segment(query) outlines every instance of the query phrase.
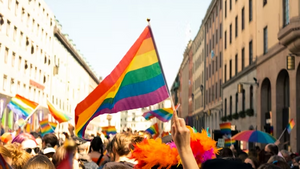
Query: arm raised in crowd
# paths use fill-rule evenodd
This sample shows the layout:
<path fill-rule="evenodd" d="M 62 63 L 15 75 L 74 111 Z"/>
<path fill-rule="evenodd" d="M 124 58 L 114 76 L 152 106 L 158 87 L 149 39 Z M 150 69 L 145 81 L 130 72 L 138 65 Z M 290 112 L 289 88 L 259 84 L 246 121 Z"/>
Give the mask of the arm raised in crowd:
<path fill-rule="evenodd" d="M 199 168 L 193 154 L 192 150 L 190 146 L 190 131 L 186 126 L 184 119 L 178 117 L 176 112 L 174 112 L 173 119 L 172 132 L 172 136 L 178 150 L 184 169 L 199 169 Z"/>

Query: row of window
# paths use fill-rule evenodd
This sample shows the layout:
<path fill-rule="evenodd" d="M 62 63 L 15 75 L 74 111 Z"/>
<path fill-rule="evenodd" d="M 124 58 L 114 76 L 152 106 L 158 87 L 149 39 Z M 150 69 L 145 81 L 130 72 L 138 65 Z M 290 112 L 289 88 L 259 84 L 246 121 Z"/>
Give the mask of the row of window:
<path fill-rule="evenodd" d="M 195 106 L 194 110 L 196 110 L 204 106 L 204 102 L 203 95 L 201 95 L 195 99 L 194 108 Z"/>
<path fill-rule="evenodd" d="M 212 85 L 208 90 L 207 89 L 205 93 L 206 97 L 205 95 L 206 100 L 206 104 L 208 104 L 214 101 L 217 101 L 220 96 L 221 98 L 222 84 L 222 79 L 221 81 L 220 79 L 219 83 L 219 85 L 217 81 L 216 84 Z"/>
<path fill-rule="evenodd" d="M 212 35 L 211 38 L 206 45 L 206 57 L 208 57 L 210 53 L 211 55 L 212 51 L 217 44 L 218 44 L 220 38 L 221 40 L 222 36 L 222 22 L 219 27 L 219 31 L 218 29 L 215 30 L 215 34 Z M 219 33 L 219 38 L 218 36 Z M 213 58 L 213 53 L 212 56 Z"/>
<path fill-rule="evenodd" d="M 248 0 L 249 6 L 249 22 L 251 22 L 253 17 L 253 7 L 252 0 Z M 244 15 L 245 17 L 244 10 L 244 6 L 242 9 L 242 31 L 244 28 Z M 227 16 L 227 1 L 225 0 L 225 8 L 224 13 L 226 19 Z M 231 12 L 232 9 L 232 0 L 229 0 L 229 8 Z M 237 0 L 236 1 L 237 3 Z"/>
<path fill-rule="evenodd" d="M 249 64 L 250 66 L 253 62 L 253 44 L 252 39 L 249 43 L 249 55 L 248 53 Z M 243 71 L 245 67 L 245 48 L 242 48 L 241 53 L 241 71 Z M 232 71 L 233 67 L 232 63 L 232 59 L 230 59 L 229 62 L 229 78 L 230 80 L 233 76 L 233 72 Z M 235 75 L 239 74 L 238 73 L 238 62 L 239 64 L 238 54 L 236 54 L 235 57 Z M 228 81 L 227 80 L 227 64 L 225 64 L 224 67 L 224 82 Z"/>
<path fill-rule="evenodd" d="M 71 112 L 71 103 L 70 105 L 68 101 L 64 101 L 52 95 L 52 104 L 57 105 L 58 108 L 64 111 Z"/>
<path fill-rule="evenodd" d="M 240 94 L 236 93 L 235 98 L 235 112 L 233 112 L 233 99 L 231 95 L 229 98 L 229 114 L 227 114 L 227 103 L 228 105 L 227 101 L 227 98 L 224 99 L 224 116 L 231 115 L 233 115 L 235 113 L 239 113 L 238 111 L 239 95 Z M 253 109 L 254 97 L 253 88 L 252 84 L 249 89 L 249 104 L 250 102 L 249 108 L 252 109 Z M 242 109 L 240 110 L 245 111 L 246 98 L 245 89 L 244 89 L 242 93 Z"/>
<path fill-rule="evenodd" d="M 17 56 L 15 52 L 9 50 L 9 48 L 5 47 L 4 56 L 4 63 L 7 64 L 11 63 L 11 68 L 15 68 L 16 67 L 19 72 L 25 72 L 23 73 L 29 75 L 29 77 L 40 83 L 45 85 L 49 85 L 49 81 L 50 77 L 44 73 L 42 73 L 42 69 L 38 69 L 35 65 L 35 68 L 32 63 L 28 63 L 27 59 L 23 61 L 22 56 Z M 0 45 L 0 52 L 1 54 L 2 48 L 1 43 Z M 45 58 L 46 64 L 47 62 Z"/>
<path fill-rule="evenodd" d="M 219 8 L 217 3 L 215 7 L 212 11 L 211 17 L 210 17 L 207 22 L 208 24 L 206 26 L 206 32 L 210 31 L 209 30 L 209 27 L 210 29 L 213 22 L 214 24 L 215 19 L 218 15 L 220 9 L 221 11 L 222 7 L 222 0 L 220 0 L 219 6 Z"/>
<path fill-rule="evenodd" d="M 208 78 L 209 78 L 214 75 L 215 71 L 216 73 L 221 67 L 222 69 L 222 52 L 220 52 L 219 57 L 217 56 L 216 55 L 213 59 L 212 57 L 211 64 L 208 65 L 208 67 L 206 67 L 206 74 L 207 78 L 206 80 L 208 80 Z"/>

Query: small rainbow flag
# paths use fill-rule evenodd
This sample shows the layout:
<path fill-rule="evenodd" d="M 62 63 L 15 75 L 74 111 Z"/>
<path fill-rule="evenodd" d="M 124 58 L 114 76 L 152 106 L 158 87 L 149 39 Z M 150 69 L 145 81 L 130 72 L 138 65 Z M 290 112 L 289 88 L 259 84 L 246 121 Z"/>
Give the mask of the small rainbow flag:
<path fill-rule="evenodd" d="M 42 128 L 48 125 L 48 119 L 47 118 L 42 120 L 39 122 L 41 128 Z"/>
<path fill-rule="evenodd" d="M 4 160 L 3 156 L 0 154 L 0 169 L 11 169 L 11 168 L 8 163 Z"/>
<path fill-rule="evenodd" d="M 44 118 L 41 122 L 40 120 L 40 127 L 42 136 L 43 136 L 50 133 L 54 133 L 54 131 L 52 127 L 50 125 L 47 118 L 45 120 Z"/>
<path fill-rule="evenodd" d="M 150 26 L 147 26 L 131 48 L 111 73 L 98 85 L 96 89 L 87 96 L 82 102 L 78 104 L 75 110 L 75 134 L 80 137 L 84 136 L 85 130 L 90 121 L 101 114 L 109 113 L 109 114 L 127 110 L 145 107 L 161 102 L 169 97 L 169 92 L 166 85 L 165 79 L 155 45 L 152 32 Z"/>
<path fill-rule="evenodd" d="M 102 127 L 102 133 L 106 132 L 105 133 L 106 136 L 112 135 L 115 135 L 117 132 L 115 126 L 105 126 L 107 127 Z"/>
<path fill-rule="evenodd" d="M 291 131 L 295 125 L 295 123 L 293 119 L 292 118 L 287 126 L 287 130 L 290 134 L 291 132 Z"/>
<path fill-rule="evenodd" d="M 234 140 L 229 139 L 225 139 L 225 147 L 230 147 L 231 145 L 236 143 L 236 141 Z"/>
<path fill-rule="evenodd" d="M 146 120 L 148 120 L 154 117 L 155 117 L 164 122 L 168 122 L 172 118 L 173 114 L 173 108 L 161 108 L 163 109 L 159 109 L 151 111 L 146 112 L 142 115 L 144 116 Z"/>
<path fill-rule="evenodd" d="M 60 123 L 67 122 L 71 119 L 70 117 L 61 111 L 57 110 L 48 100 L 47 102 L 48 108 L 51 114 L 54 118 L 54 119 Z"/>
<path fill-rule="evenodd" d="M 161 137 L 165 137 L 166 136 L 171 135 L 171 132 L 163 132 L 161 136 Z"/>
<path fill-rule="evenodd" d="M 229 134 L 230 136 L 231 132 L 231 123 L 229 122 L 225 123 L 220 124 L 221 133 L 224 134 Z"/>
<path fill-rule="evenodd" d="M 53 128 L 51 129 L 55 130 L 57 126 L 57 123 L 53 122 L 49 122 L 49 125 Z"/>
<path fill-rule="evenodd" d="M 39 104 L 35 102 L 29 100 L 19 95 L 15 95 L 17 96 L 13 97 L 7 106 L 8 106 L 10 110 L 17 114 L 24 119 L 27 119 L 33 112 L 37 108 Z"/>
<path fill-rule="evenodd" d="M 159 128 L 157 123 L 156 123 L 150 127 L 148 129 L 144 130 L 152 135 L 155 135 L 159 133 Z"/>
<path fill-rule="evenodd" d="M 273 126 L 270 126 L 270 133 L 269 134 L 273 136 L 273 132 L 274 132 Z"/>

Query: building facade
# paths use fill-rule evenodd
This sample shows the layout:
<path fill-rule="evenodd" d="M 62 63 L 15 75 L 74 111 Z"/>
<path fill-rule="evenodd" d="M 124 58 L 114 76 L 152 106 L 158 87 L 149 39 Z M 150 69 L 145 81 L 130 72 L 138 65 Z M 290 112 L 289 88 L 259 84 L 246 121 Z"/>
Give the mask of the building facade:
<path fill-rule="evenodd" d="M 266 1 L 257 4 L 257 15 L 260 16 L 264 15 L 264 17 L 257 17 L 257 53 L 258 57 L 257 62 L 257 78 L 260 83 L 258 91 L 257 106 L 258 115 L 257 120 L 258 130 L 264 130 L 264 126 L 269 120 L 274 128 L 274 135 L 277 139 L 287 125 L 290 119 L 294 119 L 296 124 L 300 124 L 300 66 L 299 30 L 300 24 L 300 1 L 283 0 L 278 1 Z M 294 151 L 299 151 L 300 147 L 300 142 L 296 140 L 300 137 L 300 129 L 295 126 L 290 135 L 286 132 L 281 140 L 282 146 L 289 147 Z M 288 57 L 292 58 L 292 67 L 288 69 L 291 64 L 287 64 L 287 59 Z M 274 15 L 278 17 L 278 19 L 274 19 Z"/>
<path fill-rule="evenodd" d="M 0 85 L 0 115 L 5 118 L 3 126 L 8 130 L 7 121 L 7 115 L 10 110 L 6 107 L 11 98 L 18 94 L 27 98 L 40 104 L 39 109 L 34 113 L 29 121 L 31 124 L 31 130 L 33 131 L 39 128 L 39 121 L 47 117 L 51 121 L 55 121 L 50 115 L 46 104 L 48 99 L 57 108 L 67 113 L 74 121 L 74 110 L 77 104 L 82 100 L 96 87 L 99 82 L 95 74 L 82 58 L 67 37 L 61 33 L 61 29 L 55 19 L 54 15 L 43 0 L 26 1 L 8 0 L 0 1 Z M 67 131 L 67 124 L 58 125 L 56 132 Z M 14 122 L 18 119 L 16 115 Z"/>
<path fill-rule="evenodd" d="M 205 59 L 205 90 L 204 88 L 205 94 L 205 113 L 203 117 L 205 122 L 204 126 L 209 127 L 213 130 L 219 128 L 220 119 L 222 112 L 222 87 L 221 89 L 223 76 L 222 72 L 223 58 L 223 39 L 226 37 L 223 37 L 223 0 L 213 0 L 210 5 L 203 21 L 203 25 L 205 28 Z"/>
<path fill-rule="evenodd" d="M 205 104 L 204 90 L 205 88 L 205 76 L 204 78 L 205 72 L 205 63 L 206 59 L 205 54 L 205 27 L 201 25 L 201 26 L 196 36 L 193 41 L 192 47 L 193 53 L 193 97 L 194 95 L 193 102 L 193 107 L 194 105 L 193 112 L 193 123 L 197 130 L 201 131 L 200 130 L 205 127 L 203 123 L 200 118 L 203 113 Z"/>
<path fill-rule="evenodd" d="M 259 2 L 251 0 L 245 1 L 238 1 L 226 0 L 222 2 L 224 8 L 223 15 L 223 32 L 224 36 L 223 41 L 223 83 L 222 87 L 223 95 L 223 116 L 221 117 L 222 121 L 229 121 L 238 130 L 252 130 L 256 128 L 256 120 L 257 114 L 255 98 L 257 97 L 258 83 L 253 79 L 256 79 L 256 72 L 257 46 L 256 48 L 257 40 L 256 36 L 257 34 L 257 26 L 256 7 Z M 238 85 L 240 88 L 238 91 Z"/>

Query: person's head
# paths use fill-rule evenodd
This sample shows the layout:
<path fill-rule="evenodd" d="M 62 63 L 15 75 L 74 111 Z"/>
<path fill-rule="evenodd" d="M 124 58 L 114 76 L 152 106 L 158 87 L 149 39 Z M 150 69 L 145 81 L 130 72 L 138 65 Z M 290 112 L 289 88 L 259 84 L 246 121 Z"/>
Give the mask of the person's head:
<path fill-rule="evenodd" d="M 286 161 L 286 162 L 290 162 L 291 160 L 291 156 L 290 155 L 291 153 L 286 150 L 281 150 L 280 152 Z"/>
<path fill-rule="evenodd" d="M 281 169 L 281 168 L 273 164 L 271 164 L 265 163 L 267 164 L 263 164 L 257 169 Z"/>
<path fill-rule="evenodd" d="M 0 153 L 6 162 L 7 163 L 10 165 L 12 165 L 12 157 L 11 153 L 7 148 L 2 145 L 0 145 Z"/>
<path fill-rule="evenodd" d="M 275 161 L 280 161 L 285 162 L 285 159 L 283 157 L 276 155 L 272 156 L 271 156 L 268 161 L 269 162 L 266 162 L 271 164 Z"/>
<path fill-rule="evenodd" d="M 282 169 L 289 169 L 290 167 L 286 162 L 280 161 L 274 161 L 273 164 L 281 168 Z"/>
<path fill-rule="evenodd" d="M 60 162 L 64 159 L 67 153 L 67 151 L 65 147 L 63 146 L 62 146 L 58 148 L 57 149 L 55 153 L 52 158 L 52 160 L 53 164 L 57 167 Z"/>
<path fill-rule="evenodd" d="M 90 144 L 91 143 L 87 142 L 85 143 L 84 143 L 78 146 L 78 152 L 81 154 L 88 154 L 89 150 Z"/>
<path fill-rule="evenodd" d="M 300 156 L 296 157 L 293 159 L 293 165 L 295 166 L 299 166 L 300 164 Z"/>
<path fill-rule="evenodd" d="M 264 151 L 266 150 L 262 149 L 259 154 L 259 160 L 260 164 L 264 164 L 267 163 L 271 156 L 272 156 L 271 153 L 266 152 Z"/>
<path fill-rule="evenodd" d="M 37 143 L 40 148 L 41 150 L 42 148 L 42 138 L 40 134 L 36 132 L 31 132 L 30 134 L 35 138 Z"/>
<path fill-rule="evenodd" d="M 279 149 L 278 151 L 278 146 L 274 144 L 270 144 L 266 145 L 264 150 L 266 151 L 264 152 L 270 153 L 272 155 L 278 155 Z"/>
<path fill-rule="evenodd" d="M 48 144 L 48 148 L 50 146 L 54 148 L 54 147 L 59 145 L 59 142 L 57 136 L 54 134 L 51 133 L 44 135 L 42 139 L 42 145 L 43 149 L 47 147 Z"/>
<path fill-rule="evenodd" d="M 253 157 L 249 157 L 247 158 L 246 158 L 244 162 L 250 164 L 251 165 L 253 169 L 255 169 L 259 167 L 259 164 L 257 159 Z"/>
<path fill-rule="evenodd" d="M 117 160 L 116 158 L 126 156 L 130 153 L 132 149 L 131 144 L 132 146 L 132 135 L 128 133 L 123 133 L 125 134 L 116 134 L 112 141 L 112 150 L 115 157 L 115 161 L 116 160 Z"/>
<path fill-rule="evenodd" d="M 224 158 L 225 157 L 233 157 L 233 153 L 231 149 L 229 148 L 223 148 L 221 151 L 220 156 Z"/>
<path fill-rule="evenodd" d="M 55 169 L 55 166 L 53 164 L 46 156 L 42 155 L 39 155 L 35 156 L 28 161 L 23 168 L 24 169 Z"/>
<path fill-rule="evenodd" d="M 19 143 L 11 143 L 13 144 L 9 144 L 5 145 L 5 148 L 10 151 L 12 161 L 11 166 L 15 169 L 22 169 L 27 162 L 31 157 L 31 155 L 24 151 Z"/>
<path fill-rule="evenodd" d="M 90 151 L 96 151 L 102 153 L 103 153 L 103 144 L 102 139 L 98 136 L 94 137 L 94 138 L 91 142 Z"/>
<path fill-rule="evenodd" d="M 257 158 L 258 154 L 256 150 L 254 149 L 250 149 L 248 155 L 249 156 Z"/>
<path fill-rule="evenodd" d="M 25 150 L 25 151 L 33 156 L 38 154 L 40 152 L 40 148 L 39 148 L 37 143 L 34 137 L 30 134 L 26 133 L 22 133 L 22 134 L 16 136 L 12 141 L 12 143 L 20 143 L 23 150 Z"/>
<path fill-rule="evenodd" d="M 245 160 L 245 158 L 246 160 L 248 156 L 247 153 L 243 152 L 238 155 L 239 160 L 240 158 L 243 163 Z"/>

